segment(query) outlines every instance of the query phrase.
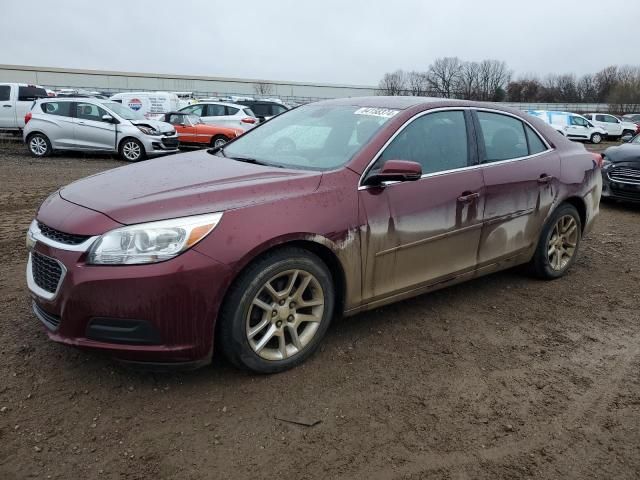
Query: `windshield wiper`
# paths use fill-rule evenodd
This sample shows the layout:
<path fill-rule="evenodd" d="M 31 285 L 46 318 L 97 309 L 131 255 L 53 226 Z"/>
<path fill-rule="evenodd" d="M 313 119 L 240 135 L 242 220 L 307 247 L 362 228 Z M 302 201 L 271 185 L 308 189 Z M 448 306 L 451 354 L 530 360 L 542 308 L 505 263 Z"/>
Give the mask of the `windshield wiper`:
<path fill-rule="evenodd" d="M 240 157 L 236 156 L 234 157 L 226 157 L 237 161 L 238 161 L 246 163 L 274 167 L 283 168 L 282 166 L 264 162 L 258 160 L 254 158 L 248 157 Z"/>

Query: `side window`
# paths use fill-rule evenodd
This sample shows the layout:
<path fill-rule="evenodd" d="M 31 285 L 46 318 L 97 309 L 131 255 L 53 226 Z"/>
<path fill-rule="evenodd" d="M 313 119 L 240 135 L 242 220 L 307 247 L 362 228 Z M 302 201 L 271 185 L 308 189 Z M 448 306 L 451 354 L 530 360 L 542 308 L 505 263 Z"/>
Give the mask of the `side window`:
<path fill-rule="evenodd" d="M 432 173 L 465 167 L 468 165 L 468 149 L 466 124 L 463 111 L 443 111 L 424 115 L 416 119 L 399 134 L 384 151 L 378 160 L 375 168 L 381 166 L 384 161 L 393 159 L 414 161 L 421 164 L 423 173 Z"/>
<path fill-rule="evenodd" d="M 251 108 L 245 108 L 244 110 L 243 108 L 243 113 L 248 116 L 252 117 L 256 117 L 256 115 Z"/>
<path fill-rule="evenodd" d="M 608 121 L 606 117 L 603 115 L 595 115 L 595 120 L 601 122 L 606 122 Z M 592 118 L 588 117 L 586 117 L 590 119 Z"/>
<path fill-rule="evenodd" d="M 204 105 L 200 104 L 196 104 L 183 109 L 182 112 L 184 112 L 197 115 L 199 116 L 203 116 Z"/>
<path fill-rule="evenodd" d="M 485 148 L 485 157 L 482 162 L 491 162 L 523 157 L 529 155 L 523 122 L 513 117 L 505 115 L 479 111 L 477 114 L 481 129 L 481 133 Z"/>
<path fill-rule="evenodd" d="M 76 118 L 81 119 L 95 121 L 103 121 L 102 116 L 107 114 L 105 110 L 93 104 L 85 103 L 76 103 Z"/>
<path fill-rule="evenodd" d="M 619 122 L 616 118 L 610 115 L 608 115 L 605 117 L 607 122 L 610 123 L 614 124 L 618 124 Z"/>
<path fill-rule="evenodd" d="M 526 134 L 528 142 L 529 150 L 529 155 L 532 155 L 546 151 L 548 148 L 533 129 L 527 125 L 525 125 Z"/>
<path fill-rule="evenodd" d="M 0 85 L 0 101 L 7 101 L 10 99 L 10 95 L 11 87 L 8 85 Z"/>
<path fill-rule="evenodd" d="M 47 102 L 41 104 L 41 108 L 43 112 L 47 114 L 60 116 L 71 117 L 71 102 Z"/>
<path fill-rule="evenodd" d="M 256 103 L 251 108 L 256 115 L 259 116 L 270 116 L 271 114 L 269 110 L 269 105 Z"/>
<path fill-rule="evenodd" d="M 587 121 L 584 119 L 580 117 L 574 116 L 570 116 L 570 121 L 571 125 L 587 127 L 588 125 Z"/>
<path fill-rule="evenodd" d="M 177 114 L 173 114 L 169 116 L 169 121 L 167 122 L 175 125 L 178 125 L 185 122 L 185 116 L 183 115 Z"/>
<path fill-rule="evenodd" d="M 207 112 L 206 116 L 224 116 L 225 114 L 225 107 L 222 105 L 212 104 L 208 104 L 207 107 Z"/>
<path fill-rule="evenodd" d="M 46 98 L 48 96 L 45 89 L 32 86 L 28 86 L 24 87 L 18 87 L 18 101 L 32 101 L 38 98 Z"/>
<path fill-rule="evenodd" d="M 238 108 L 230 107 L 226 106 L 225 109 L 226 110 L 225 115 L 230 116 L 232 116 L 238 113 L 239 111 L 239 109 Z"/>

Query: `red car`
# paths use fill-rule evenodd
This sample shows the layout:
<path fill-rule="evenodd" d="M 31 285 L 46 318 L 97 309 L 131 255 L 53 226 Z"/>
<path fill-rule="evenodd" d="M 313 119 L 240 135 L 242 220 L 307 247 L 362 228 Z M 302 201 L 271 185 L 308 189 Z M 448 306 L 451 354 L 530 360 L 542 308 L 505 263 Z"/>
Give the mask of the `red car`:
<path fill-rule="evenodd" d="M 45 200 L 29 230 L 27 279 L 33 298 L 33 309 L 53 341 L 104 351 L 124 361 L 198 365 L 210 361 L 216 344 L 235 365 L 260 372 L 278 372 L 300 363 L 316 349 L 334 315 L 351 315 L 520 264 L 527 264 L 533 273 L 548 280 L 564 275 L 576 258 L 582 236 L 589 231 L 598 213 L 601 190 L 601 157 L 564 138 L 544 123 L 520 112 L 490 104 L 411 97 L 375 97 L 332 100 L 306 105 L 280 115 L 218 149 L 192 152 L 111 170 L 68 185 Z"/>
<path fill-rule="evenodd" d="M 163 121 L 172 124 L 176 129 L 181 146 L 203 146 L 220 147 L 229 141 L 241 135 L 245 131 L 238 128 L 211 125 L 203 123 L 200 117 L 196 115 L 183 112 L 169 112 L 164 115 Z"/>

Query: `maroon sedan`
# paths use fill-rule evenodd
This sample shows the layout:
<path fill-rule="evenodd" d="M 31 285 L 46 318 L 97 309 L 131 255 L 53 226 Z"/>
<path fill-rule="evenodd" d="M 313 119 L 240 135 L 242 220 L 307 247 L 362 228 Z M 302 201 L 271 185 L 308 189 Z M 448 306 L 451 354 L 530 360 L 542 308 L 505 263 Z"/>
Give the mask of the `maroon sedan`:
<path fill-rule="evenodd" d="M 581 239 L 597 217 L 601 191 L 600 156 L 588 153 L 583 146 L 568 140 L 543 123 L 520 112 L 490 104 L 410 97 L 375 97 L 325 101 L 303 106 L 274 118 L 220 148 L 183 154 L 119 168 L 72 183 L 46 198 L 29 230 L 27 280 L 33 299 L 33 309 L 53 341 L 104 351 L 124 361 L 202 364 L 210 361 L 216 344 L 235 365 L 260 372 L 277 372 L 299 364 L 319 346 L 333 316 L 357 313 L 520 264 L 527 264 L 538 277 L 553 279 L 565 274 L 576 258 Z"/>

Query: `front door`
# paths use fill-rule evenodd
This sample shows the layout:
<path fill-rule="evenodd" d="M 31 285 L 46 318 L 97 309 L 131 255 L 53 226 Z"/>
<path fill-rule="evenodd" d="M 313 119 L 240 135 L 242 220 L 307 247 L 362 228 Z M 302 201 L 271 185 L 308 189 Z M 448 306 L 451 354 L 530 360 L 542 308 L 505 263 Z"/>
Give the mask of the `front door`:
<path fill-rule="evenodd" d="M 12 101 L 12 85 L 0 85 L 0 128 L 13 128 L 17 126 L 16 121 L 15 102 Z"/>
<path fill-rule="evenodd" d="M 503 260 L 512 259 L 519 255 L 528 256 L 536 246 L 540 230 L 558 193 L 558 178 L 560 174 L 560 159 L 530 126 L 516 117 L 501 113 L 477 111 L 475 115 L 479 142 L 479 150 L 486 193 L 484 208 L 482 236 L 478 253 L 478 264 L 480 268 Z"/>
<path fill-rule="evenodd" d="M 585 140 L 583 139 L 589 139 L 591 134 L 591 129 L 588 123 L 584 118 L 573 115 L 568 116 L 568 125 L 566 131 L 566 136 L 570 138 Z"/>
<path fill-rule="evenodd" d="M 74 132 L 75 141 L 77 148 L 91 150 L 108 150 L 112 151 L 116 149 L 116 126 L 114 123 L 105 121 L 102 117 L 109 114 L 104 109 L 92 103 L 85 103 L 79 102 L 75 104 L 76 110 Z"/>
<path fill-rule="evenodd" d="M 446 110 L 424 114 L 416 118 L 399 133 L 377 159 L 369 174 L 378 170 L 387 159 L 416 161 L 422 165 L 423 177 L 418 181 L 396 182 L 379 187 L 360 187 L 360 204 L 367 223 L 365 245 L 363 297 L 367 303 L 441 282 L 474 270 L 481 231 L 484 200 L 484 188 L 481 170 L 473 165 L 476 157 L 475 145 L 467 134 L 470 116 L 462 110 Z"/>

